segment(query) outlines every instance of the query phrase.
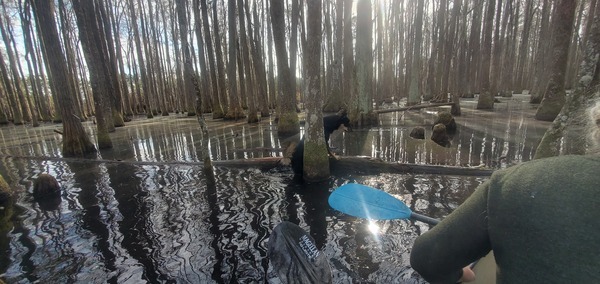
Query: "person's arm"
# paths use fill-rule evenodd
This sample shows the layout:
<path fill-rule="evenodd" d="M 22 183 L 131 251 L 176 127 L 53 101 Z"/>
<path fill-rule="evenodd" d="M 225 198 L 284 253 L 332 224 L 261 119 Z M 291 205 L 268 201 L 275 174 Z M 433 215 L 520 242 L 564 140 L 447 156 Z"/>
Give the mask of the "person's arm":
<path fill-rule="evenodd" d="M 463 268 L 472 262 L 486 255 L 491 249 L 488 235 L 487 222 L 487 202 L 488 190 L 491 183 L 489 180 L 480 186 L 476 190 L 470 197 L 453 212 L 441 222 L 430 230 L 417 238 L 411 252 L 411 266 L 426 280 L 433 283 L 455 283 L 460 280 L 463 275 Z"/>

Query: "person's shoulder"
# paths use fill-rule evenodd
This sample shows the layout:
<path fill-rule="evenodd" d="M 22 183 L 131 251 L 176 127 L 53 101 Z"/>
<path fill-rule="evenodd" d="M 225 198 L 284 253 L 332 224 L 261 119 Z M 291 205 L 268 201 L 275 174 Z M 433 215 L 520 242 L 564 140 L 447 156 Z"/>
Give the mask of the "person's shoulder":
<path fill-rule="evenodd" d="M 522 163 L 522 166 L 530 167 L 534 167 L 542 165 L 545 167 L 552 166 L 556 166 L 558 167 L 563 166 L 567 166 L 587 164 L 593 164 L 600 163 L 600 155 L 562 155 L 560 156 L 550 157 L 546 158 L 538 159 Z"/>
<path fill-rule="evenodd" d="M 543 176 L 552 178 L 558 175 L 569 174 L 574 171 L 585 171 L 583 172 L 595 171 L 600 165 L 600 156 L 596 155 L 564 155 L 558 156 L 533 160 L 525 162 L 500 170 L 494 172 L 491 179 L 503 179 L 507 177 L 524 176 L 530 177 L 535 176 L 539 177 Z"/>

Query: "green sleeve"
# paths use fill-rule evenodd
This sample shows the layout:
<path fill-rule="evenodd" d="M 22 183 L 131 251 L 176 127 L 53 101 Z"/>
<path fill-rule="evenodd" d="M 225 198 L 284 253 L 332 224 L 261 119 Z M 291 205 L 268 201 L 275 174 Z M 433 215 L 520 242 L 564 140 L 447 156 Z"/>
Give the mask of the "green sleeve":
<path fill-rule="evenodd" d="M 432 283 L 456 283 L 462 275 L 462 268 L 487 254 L 491 248 L 488 234 L 487 217 L 487 195 L 492 181 L 488 180 L 477 188 L 475 192 L 460 206 L 440 223 L 427 232 L 417 238 L 412 249 L 410 261 L 412 266 L 423 278 Z"/>

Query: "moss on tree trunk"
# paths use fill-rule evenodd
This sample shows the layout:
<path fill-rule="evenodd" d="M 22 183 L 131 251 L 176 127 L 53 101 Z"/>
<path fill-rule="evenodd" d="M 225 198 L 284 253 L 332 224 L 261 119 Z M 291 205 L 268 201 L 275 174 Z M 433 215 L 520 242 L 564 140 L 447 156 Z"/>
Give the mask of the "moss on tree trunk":
<path fill-rule="evenodd" d="M 329 158 L 327 148 L 324 144 L 306 141 L 305 140 L 304 151 L 304 180 L 308 182 L 318 182 L 323 181 L 329 178 L 330 174 L 329 166 Z M 327 167 L 323 167 L 323 165 L 327 165 Z"/>
<path fill-rule="evenodd" d="M 279 116 L 279 120 L 277 125 L 278 133 L 279 137 L 289 137 L 299 133 L 299 125 L 298 116 L 295 112 L 289 113 L 281 113 Z"/>

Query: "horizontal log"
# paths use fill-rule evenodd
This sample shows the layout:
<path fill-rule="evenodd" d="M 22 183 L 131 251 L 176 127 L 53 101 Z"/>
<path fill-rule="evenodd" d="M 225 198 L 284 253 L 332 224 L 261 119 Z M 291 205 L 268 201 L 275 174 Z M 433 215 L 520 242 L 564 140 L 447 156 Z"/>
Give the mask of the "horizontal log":
<path fill-rule="evenodd" d="M 337 159 L 330 158 L 330 167 L 332 174 L 338 176 L 350 173 L 364 175 L 375 175 L 383 173 L 433 174 L 450 175 L 483 176 L 490 176 L 494 170 L 486 169 L 436 165 L 414 164 L 391 162 L 387 162 L 377 159 L 369 157 L 351 156 L 337 156 Z M 121 163 L 139 165 L 195 165 L 202 166 L 203 162 L 163 161 L 159 162 L 137 161 L 112 160 L 98 159 L 73 158 L 53 157 L 14 156 L 0 156 L 0 158 L 22 159 L 29 160 L 47 160 L 71 162 L 79 162 L 117 164 Z M 279 167 L 283 169 L 291 167 L 281 164 L 282 157 L 265 157 L 261 158 L 228 160 L 218 160 L 212 161 L 213 166 L 218 167 L 249 168 L 257 168 L 264 171 Z"/>
<path fill-rule="evenodd" d="M 447 106 L 451 106 L 455 104 L 451 102 L 449 103 L 440 103 L 422 104 L 416 105 L 397 108 L 383 109 L 374 110 L 373 112 L 377 114 L 402 111 L 413 110 L 414 110 L 433 107 Z"/>
<path fill-rule="evenodd" d="M 451 166 L 437 165 L 415 164 L 392 162 L 387 162 L 369 157 L 352 157 L 338 157 L 338 160 L 330 159 L 330 166 L 335 175 L 339 175 L 345 173 L 349 173 L 367 175 L 374 175 L 382 173 L 398 173 L 421 174 L 461 175 L 472 176 L 490 176 L 494 171 L 490 169 Z"/>

